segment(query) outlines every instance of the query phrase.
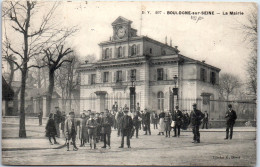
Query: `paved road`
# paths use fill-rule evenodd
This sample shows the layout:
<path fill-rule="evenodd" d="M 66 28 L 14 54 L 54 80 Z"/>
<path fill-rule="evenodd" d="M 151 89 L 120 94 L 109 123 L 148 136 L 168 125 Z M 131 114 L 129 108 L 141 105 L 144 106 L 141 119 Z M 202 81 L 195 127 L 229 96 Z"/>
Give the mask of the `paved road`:
<path fill-rule="evenodd" d="M 122 149 L 118 148 L 120 145 L 120 138 L 116 136 L 116 131 L 112 131 L 111 145 L 111 149 L 101 149 L 103 143 L 98 143 L 98 150 L 90 150 L 89 146 L 81 148 L 76 152 L 71 150 L 67 152 L 65 148 L 57 149 L 22 150 L 2 151 L 2 163 L 6 165 L 86 165 L 193 165 L 212 165 L 217 166 L 222 165 L 243 166 L 254 165 L 256 162 L 256 147 L 255 132 L 235 132 L 233 140 L 223 140 L 225 133 L 223 132 L 201 132 L 201 144 L 191 144 L 192 136 L 191 132 L 183 132 L 180 138 L 167 138 L 157 135 L 157 130 L 152 130 L 152 136 L 144 136 L 142 131 L 139 139 L 133 138 L 131 141 L 131 149 L 126 148 Z M 32 137 L 31 141 L 33 145 L 37 145 L 36 140 L 33 140 L 34 136 L 33 133 L 37 136 L 35 132 L 28 132 Z M 13 128 L 14 131 L 16 127 L 8 127 L 4 126 L 3 131 L 5 135 L 9 128 Z M 30 130 L 34 131 L 36 128 L 26 128 L 30 131 Z M 44 139 L 40 134 L 38 138 Z M 15 139 L 19 141 L 24 139 Z M 8 138 L 4 140 L 10 140 Z"/>

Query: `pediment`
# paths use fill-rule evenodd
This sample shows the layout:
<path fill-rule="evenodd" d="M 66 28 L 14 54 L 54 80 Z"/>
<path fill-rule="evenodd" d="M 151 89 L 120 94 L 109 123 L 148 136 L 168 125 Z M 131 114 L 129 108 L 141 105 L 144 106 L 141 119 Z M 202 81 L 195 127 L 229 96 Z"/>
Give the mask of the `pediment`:
<path fill-rule="evenodd" d="M 132 23 L 132 21 L 125 18 L 121 16 L 119 16 L 112 24 L 113 26 L 116 25 L 125 23 L 130 24 Z"/>

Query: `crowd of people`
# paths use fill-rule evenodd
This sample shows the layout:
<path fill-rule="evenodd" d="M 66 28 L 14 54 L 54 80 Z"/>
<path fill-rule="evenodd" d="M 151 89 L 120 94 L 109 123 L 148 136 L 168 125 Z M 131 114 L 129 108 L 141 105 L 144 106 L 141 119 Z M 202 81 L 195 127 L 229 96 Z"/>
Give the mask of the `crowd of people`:
<path fill-rule="evenodd" d="M 52 143 L 51 139 L 54 139 L 54 144 L 58 144 L 55 137 L 61 137 L 60 128 L 63 136 L 66 138 L 67 151 L 72 144 L 74 152 L 78 150 L 76 143 L 76 135 L 80 140 L 80 147 L 84 147 L 88 143 L 91 149 L 96 149 L 96 143 L 103 142 L 104 144 L 102 148 L 110 148 L 111 136 L 112 129 L 117 130 L 117 136 L 121 138 L 121 144 L 119 148 L 124 148 L 124 139 L 126 136 L 127 143 L 127 147 L 131 149 L 130 139 L 135 136 L 138 139 L 140 129 L 144 130 L 144 135 L 151 135 L 151 129 L 150 125 L 153 124 L 153 128 L 158 130 L 158 135 L 163 135 L 166 137 L 171 137 L 171 132 L 173 129 L 174 133 L 173 137 L 180 137 L 181 129 L 186 130 L 190 124 L 193 134 L 193 143 L 200 143 L 200 134 L 199 130 L 201 123 L 203 128 L 208 128 L 208 114 L 206 110 L 204 113 L 197 109 L 197 104 L 193 104 L 193 110 L 189 113 L 186 111 L 181 111 L 177 105 L 172 112 L 164 112 L 163 110 L 158 114 L 154 111 L 152 112 L 145 109 L 142 112 L 138 102 L 136 108 L 133 112 L 129 112 L 129 108 L 126 104 L 123 108 L 118 106 L 116 101 L 111 110 L 105 109 L 105 111 L 100 113 L 89 110 L 81 112 L 80 118 L 75 118 L 75 114 L 73 110 L 66 116 L 65 112 L 61 112 L 57 106 L 55 113 L 50 113 L 46 128 L 46 137 L 48 137 L 51 145 Z M 237 118 L 236 113 L 232 108 L 232 105 L 228 105 L 228 110 L 226 114 L 227 122 L 226 135 L 226 139 L 232 139 L 233 131 L 233 127 Z"/>

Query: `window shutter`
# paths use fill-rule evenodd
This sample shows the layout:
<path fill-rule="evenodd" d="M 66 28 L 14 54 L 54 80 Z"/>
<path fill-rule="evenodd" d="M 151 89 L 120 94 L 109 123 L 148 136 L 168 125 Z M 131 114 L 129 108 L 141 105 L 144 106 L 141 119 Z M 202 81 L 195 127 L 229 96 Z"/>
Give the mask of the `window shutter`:
<path fill-rule="evenodd" d="M 131 74 L 131 70 L 128 70 L 127 73 L 127 81 L 131 81 L 131 77 L 130 79 Z"/>
<path fill-rule="evenodd" d="M 137 47 L 137 55 L 140 55 L 140 44 L 138 44 Z"/>
<path fill-rule="evenodd" d="M 205 76 L 205 82 L 207 82 L 207 70 L 206 69 L 204 74 Z"/>
<path fill-rule="evenodd" d="M 118 48 L 115 48 L 115 58 L 118 58 Z"/>
<path fill-rule="evenodd" d="M 116 71 L 114 71 L 113 74 L 113 82 L 116 82 Z"/>
<path fill-rule="evenodd" d="M 87 75 L 86 76 L 86 83 L 89 85 L 91 85 L 91 74 Z"/>
<path fill-rule="evenodd" d="M 122 81 L 126 81 L 126 70 L 123 70 L 122 73 Z"/>
<path fill-rule="evenodd" d="M 167 70 L 167 68 L 164 68 L 163 71 L 163 76 L 164 74 L 163 78 L 164 76 L 163 80 L 168 80 L 168 76 L 166 75 L 168 75 Z"/>
<path fill-rule="evenodd" d="M 105 59 L 105 49 L 102 49 L 102 59 Z"/>
<path fill-rule="evenodd" d="M 140 70 L 138 69 L 136 69 L 136 80 L 139 81 L 140 81 Z"/>
<path fill-rule="evenodd" d="M 112 82 L 112 72 L 109 72 L 108 75 L 108 82 Z"/>
<path fill-rule="evenodd" d="M 112 56 L 112 48 L 110 48 L 109 51 L 109 57 L 111 60 Z"/>
<path fill-rule="evenodd" d="M 157 69 L 154 69 L 153 72 L 153 76 L 154 78 L 153 77 L 154 81 L 157 81 Z"/>
<path fill-rule="evenodd" d="M 123 50 L 123 57 L 126 57 L 126 47 L 124 45 Z"/>
<path fill-rule="evenodd" d="M 131 55 L 131 46 L 129 44 L 129 50 L 128 57 L 132 56 Z"/>

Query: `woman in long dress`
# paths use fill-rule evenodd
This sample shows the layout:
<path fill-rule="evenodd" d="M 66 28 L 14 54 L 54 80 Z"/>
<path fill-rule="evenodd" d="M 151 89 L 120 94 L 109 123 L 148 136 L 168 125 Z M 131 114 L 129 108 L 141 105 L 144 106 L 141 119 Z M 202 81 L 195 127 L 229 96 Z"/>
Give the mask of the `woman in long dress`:
<path fill-rule="evenodd" d="M 81 139 L 81 143 L 80 147 L 81 147 L 85 146 L 86 140 L 87 142 L 88 134 L 86 125 L 87 119 L 87 118 L 84 112 L 81 116 L 80 127 Z"/>
<path fill-rule="evenodd" d="M 164 135 L 165 128 L 165 124 L 164 120 L 165 116 L 165 113 L 162 109 L 161 112 L 159 115 L 159 131 L 158 135 L 162 135 L 160 134 Z"/>

